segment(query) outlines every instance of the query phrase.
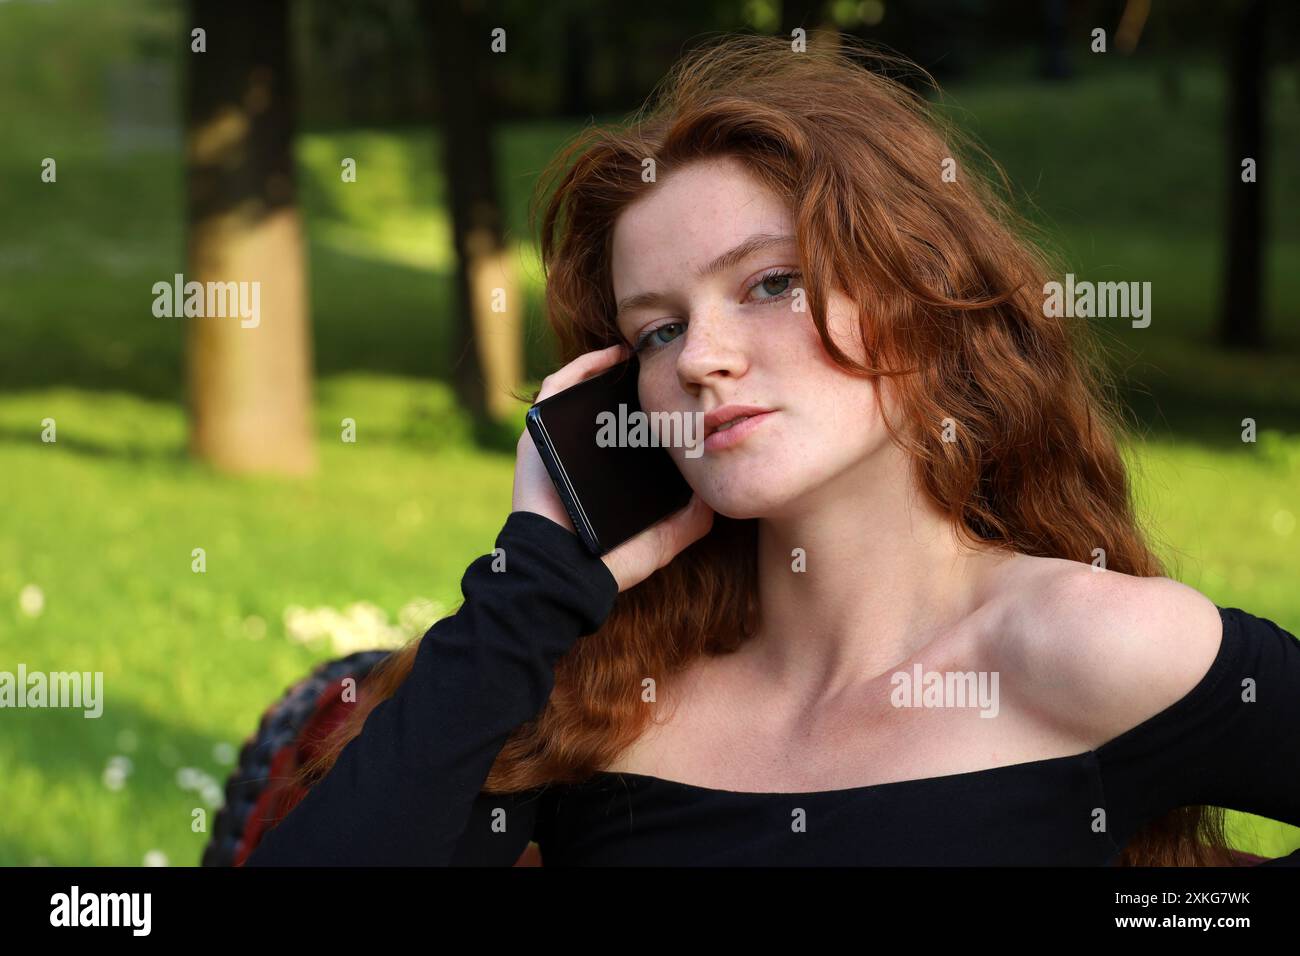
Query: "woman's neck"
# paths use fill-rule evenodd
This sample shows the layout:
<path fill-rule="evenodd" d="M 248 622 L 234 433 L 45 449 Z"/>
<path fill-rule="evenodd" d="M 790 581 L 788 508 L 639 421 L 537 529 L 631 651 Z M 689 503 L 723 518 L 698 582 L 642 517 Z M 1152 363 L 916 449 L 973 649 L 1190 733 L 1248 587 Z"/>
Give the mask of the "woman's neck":
<path fill-rule="evenodd" d="M 759 520 L 757 562 L 761 624 L 746 648 L 761 669 L 790 701 L 816 702 L 895 668 L 963 620 L 989 597 L 990 571 L 1007 557 L 992 550 L 974 551 L 960 544 L 950 523 L 913 484 L 904 455 L 900 452 L 865 460 L 862 468 L 828 481 L 781 514 Z"/>

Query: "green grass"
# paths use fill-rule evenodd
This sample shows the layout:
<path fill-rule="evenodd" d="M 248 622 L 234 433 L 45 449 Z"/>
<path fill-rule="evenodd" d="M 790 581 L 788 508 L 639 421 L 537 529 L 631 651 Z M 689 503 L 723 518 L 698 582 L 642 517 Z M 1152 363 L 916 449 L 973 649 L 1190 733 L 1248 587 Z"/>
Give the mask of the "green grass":
<path fill-rule="evenodd" d="M 294 607 L 347 609 L 368 601 L 394 619 L 415 602 L 451 608 L 467 562 L 487 550 L 510 505 L 512 456 L 474 446 L 448 389 L 451 258 L 438 138 L 427 131 L 359 130 L 299 137 L 300 193 L 308 231 L 321 467 L 311 480 L 237 479 L 215 474 L 186 458 L 181 326 L 150 315 L 151 283 L 183 269 L 182 173 L 178 151 L 112 152 L 100 98 L 86 92 L 114 49 L 129 49 L 145 21 L 153 43 L 179 26 L 175 11 L 65 18 L 56 37 L 46 5 L 6 4 L 0 11 L 0 109 L 13 122 L 10 146 L 0 152 L 0 328 L 0 467 L 7 508 L 0 530 L 0 668 L 104 671 L 106 709 L 98 721 L 59 711 L 10 711 L 0 743 L 6 825 L 0 829 L 0 864 L 140 864 L 155 849 L 175 865 L 196 863 L 207 834 L 191 832 L 191 810 L 215 805 L 178 782 L 183 767 L 222 779 L 230 756 L 283 688 L 336 650 L 292 641 L 285 616 Z M 1131 450 L 1139 503 L 1172 573 L 1225 606 L 1240 606 L 1300 634 L 1296 516 L 1300 516 L 1300 273 L 1300 185 L 1276 173 L 1300 143 L 1293 76 L 1277 74 L 1271 158 L 1266 163 L 1271 242 L 1267 305 L 1275 347 L 1263 354 L 1224 354 L 1211 345 L 1221 265 L 1221 86 L 1213 68 L 1188 69 L 1182 103 L 1166 104 L 1149 64 L 1090 62 L 1078 83 L 1049 87 L 997 79 L 952 91 L 952 103 L 1010 175 L 1022 201 L 1081 278 L 1151 280 L 1156 313 L 1148 330 L 1099 320 L 1145 440 Z M 526 281 L 529 373 L 537 378 L 552 366 L 539 308 L 541 287 L 523 209 L 537 171 L 577 126 L 553 123 L 506 126 L 500 133 L 501 182 Z M 1240 846 L 1273 856 L 1300 847 L 1300 830 L 1234 812 L 1230 818 Z M 116 754 L 133 761 L 121 790 L 105 785 L 105 769 Z M 36 617 L 20 611 L 20 595 L 35 585 L 44 601 Z M 59 183 L 39 183 L 39 160 L 58 157 Z M 356 444 L 338 440 L 342 417 L 358 420 Z M 339 181 L 339 160 L 357 159 L 357 183 Z M 1240 442 L 1242 418 L 1258 421 L 1260 442 Z M 57 420 L 58 443 L 39 442 L 42 419 Z M 206 549 L 207 573 L 191 571 L 192 549 Z"/>
<path fill-rule="evenodd" d="M 439 408 L 440 386 L 358 374 L 334 379 L 324 391 L 321 412 L 321 473 L 307 481 L 223 478 L 183 458 L 185 420 L 176 405 L 119 394 L 93 396 L 73 388 L 34 392 L 0 404 L 5 430 L 47 415 L 58 421 L 58 443 L 10 442 L 4 450 L 9 498 L 18 502 L 0 536 L 0 594 L 5 595 L 0 651 L 6 669 L 104 671 L 106 708 L 98 720 L 58 711 L 10 711 L 0 748 L 6 769 L 6 826 L 0 838 L 0 862 L 19 863 L 137 864 L 155 847 L 175 863 L 195 863 L 203 837 L 189 832 L 189 810 L 203 804 L 174 783 L 178 768 L 189 765 L 221 777 L 213 749 L 222 742 L 237 746 L 269 701 L 331 651 L 289 641 L 283 616 L 290 606 L 342 608 L 371 601 L 395 620 L 401 607 L 421 599 L 450 609 L 459 599 L 458 581 L 469 561 L 490 547 L 498 517 L 509 512 L 512 462 L 507 456 L 467 452 L 450 431 L 428 432 L 428 413 Z M 136 765 L 123 790 L 111 793 L 101 779 L 110 756 L 124 752 Z M 35 618 L 18 612 L 17 595 L 30 584 L 42 590 L 45 609 Z M 335 423 L 346 413 L 360 419 L 357 443 L 342 443 Z M 206 551 L 206 573 L 192 571 L 193 548 Z M 118 741 L 125 731 L 138 741 L 129 752 Z"/>
<path fill-rule="evenodd" d="M 1300 440 L 1271 431 L 1253 445 L 1239 442 L 1236 449 L 1209 448 L 1192 442 L 1147 442 L 1135 449 L 1131 455 L 1136 497 L 1169 575 L 1203 592 L 1223 607 L 1237 607 L 1275 621 L 1293 634 L 1300 634 L 1300 603 L 1295 589 L 1300 513 L 1295 491 L 1300 485 Z M 1267 856 L 1280 856 L 1300 848 L 1300 828 L 1245 813 L 1227 812 L 1229 838 L 1239 847 Z"/>

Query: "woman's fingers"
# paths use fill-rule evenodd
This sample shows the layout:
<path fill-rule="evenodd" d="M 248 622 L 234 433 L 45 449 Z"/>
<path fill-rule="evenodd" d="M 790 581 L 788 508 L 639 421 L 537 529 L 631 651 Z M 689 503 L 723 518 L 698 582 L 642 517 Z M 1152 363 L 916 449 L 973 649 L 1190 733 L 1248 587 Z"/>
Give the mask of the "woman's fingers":
<path fill-rule="evenodd" d="M 535 446 L 530 431 L 524 428 L 516 445 L 516 464 L 514 486 L 512 496 L 512 510 L 532 511 L 549 518 L 572 532 L 572 523 Z M 613 365 L 632 353 L 628 347 L 620 344 L 581 355 L 544 379 L 536 401 L 541 401 Z"/>
<path fill-rule="evenodd" d="M 692 494 L 692 498 L 683 509 L 661 522 L 657 527 L 660 537 L 659 543 L 661 562 L 658 567 L 665 566 L 687 547 L 708 533 L 712 525 L 714 511 L 696 494 Z"/>
<path fill-rule="evenodd" d="M 601 556 L 622 591 L 633 586 L 668 564 L 683 550 L 711 530 L 714 512 L 696 494 L 687 505 Z M 572 525 L 526 430 L 519 443 L 513 506 L 516 510 L 531 510 L 549 517 L 572 531 Z M 630 359 L 635 352 L 626 344 L 620 343 L 606 348 L 585 353 L 543 379 L 536 401 L 539 402 Z"/>
<path fill-rule="evenodd" d="M 585 353 L 543 379 L 536 402 L 540 401 L 577 384 L 585 379 L 614 366 L 620 361 L 630 357 L 631 349 L 624 344 L 620 343 L 607 348 Z"/>
<path fill-rule="evenodd" d="M 639 583 L 670 562 L 685 548 L 708 533 L 712 525 L 714 513 L 696 493 L 686 506 L 604 555 L 603 559 L 622 591 Z"/>

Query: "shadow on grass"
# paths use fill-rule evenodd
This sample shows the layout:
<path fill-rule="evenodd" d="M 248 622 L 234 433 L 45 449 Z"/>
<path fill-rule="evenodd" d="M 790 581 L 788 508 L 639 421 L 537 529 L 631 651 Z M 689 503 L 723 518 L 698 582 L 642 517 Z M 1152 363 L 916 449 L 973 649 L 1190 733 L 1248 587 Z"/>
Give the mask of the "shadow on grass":
<path fill-rule="evenodd" d="M 79 711 L 15 710 L 5 719 L 12 722 L 6 736 L 7 774 L 23 767 L 35 768 L 45 779 L 73 789 L 78 797 L 88 792 L 102 794 L 102 804 L 118 804 L 123 829 L 132 830 L 132 821 L 151 815 L 174 817 L 179 838 L 164 849 L 171 855 L 183 839 L 186 849 L 182 856 L 169 860 L 174 865 L 197 866 L 211 833 L 217 810 L 209 808 L 198 793 L 181 787 L 176 777 L 181 768 L 193 767 L 214 777 L 222 787 L 232 768 L 215 765 L 213 754 L 217 743 L 234 743 L 237 752 L 246 738 L 255 732 L 262 707 L 248 713 L 224 740 L 160 718 L 156 712 L 129 702 L 113 703 L 110 698 L 100 718 L 86 719 Z M 51 858 L 8 826 L 0 837 L 0 866 L 28 866 L 39 854 L 52 866 L 85 866 L 90 856 Z M 75 820 L 50 821 L 73 836 L 79 845 L 94 846 L 98 814 L 86 814 L 83 824 Z M 128 757 L 133 765 L 120 790 L 112 790 L 103 782 L 109 759 L 116 755 Z M 207 809 L 207 833 L 194 833 L 190 828 L 191 813 L 198 806 Z M 119 734 L 129 731 L 134 734 L 138 745 L 130 751 L 120 748 Z M 147 847 L 140 850 L 138 859 L 113 860 L 109 865 L 141 866 Z"/>
<path fill-rule="evenodd" d="M 318 381 L 332 375 L 355 372 L 416 378 L 450 385 L 458 356 L 453 353 L 453 276 L 358 255 L 322 243 L 312 248 L 310 268 L 314 373 Z M 32 316 L 32 323 L 46 322 L 45 330 L 23 329 L 0 360 L 0 394 L 63 385 L 91 391 L 122 392 L 146 399 L 181 404 L 185 403 L 184 335 L 180 326 L 158 327 L 107 314 L 107 304 L 95 315 L 96 301 L 54 301 L 47 310 L 63 315 L 52 330 L 49 317 Z M 531 289 L 525 295 L 525 370 L 536 381 L 553 369 L 549 331 L 544 329 L 539 298 Z M 474 431 L 472 441 L 488 450 L 513 450 L 519 432 L 485 424 Z M 135 458 L 161 457 L 156 451 L 94 445 L 60 438 L 73 448 L 88 454 Z M 0 441 L 29 441 L 31 436 L 0 432 Z M 59 347 L 50 347 L 48 335 L 54 335 Z"/>
<path fill-rule="evenodd" d="M 1300 389 L 1294 384 L 1300 380 L 1300 356 L 1263 351 L 1228 351 L 1179 340 L 1157 344 L 1126 363 L 1116 362 L 1117 395 L 1144 438 L 1196 443 L 1217 450 L 1242 450 L 1243 419 L 1254 419 L 1257 433 L 1270 429 L 1293 435 L 1300 432 Z"/>
<path fill-rule="evenodd" d="M 124 444 L 118 439 L 99 442 L 68 435 L 66 430 L 59 435 L 57 446 L 59 450 L 97 459 L 109 459 L 140 464 L 163 462 L 184 465 L 190 461 L 187 450 L 184 446 L 169 446 Z M 33 443 L 32 429 L 20 429 L 0 427 L 0 446 L 11 444 L 17 446 L 30 447 Z"/>

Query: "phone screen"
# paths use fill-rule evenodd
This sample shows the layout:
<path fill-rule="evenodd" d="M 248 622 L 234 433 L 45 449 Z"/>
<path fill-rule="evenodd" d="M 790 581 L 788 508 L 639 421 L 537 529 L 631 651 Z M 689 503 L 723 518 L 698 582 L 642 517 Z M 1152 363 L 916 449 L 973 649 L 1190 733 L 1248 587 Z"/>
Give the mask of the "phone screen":
<path fill-rule="evenodd" d="M 533 405 L 527 416 L 527 426 L 580 538 L 593 554 L 601 555 L 688 504 L 692 491 L 663 444 L 648 444 L 655 430 L 648 426 L 640 430 L 647 442 L 639 445 L 630 425 L 641 412 L 638 393 L 639 362 L 635 357 Z M 658 442 L 669 440 L 661 433 Z"/>

